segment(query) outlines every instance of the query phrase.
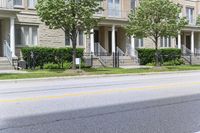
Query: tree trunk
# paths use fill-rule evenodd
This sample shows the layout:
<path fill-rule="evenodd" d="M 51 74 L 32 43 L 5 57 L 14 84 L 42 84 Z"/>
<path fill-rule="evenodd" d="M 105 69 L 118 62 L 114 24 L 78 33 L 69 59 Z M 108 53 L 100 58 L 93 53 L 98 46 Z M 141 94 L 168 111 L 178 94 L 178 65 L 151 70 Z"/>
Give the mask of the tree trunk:
<path fill-rule="evenodd" d="M 158 37 L 155 37 L 155 48 L 156 52 L 155 50 L 156 62 L 156 66 L 160 66 L 159 62 L 159 58 L 158 47 Z"/>
<path fill-rule="evenodd" d="M 73 53 L 72 57 L 73 55 L 73 62 L 72 69 L 75 70 L 76 70 L 76 39 L 72 39 Z"/>

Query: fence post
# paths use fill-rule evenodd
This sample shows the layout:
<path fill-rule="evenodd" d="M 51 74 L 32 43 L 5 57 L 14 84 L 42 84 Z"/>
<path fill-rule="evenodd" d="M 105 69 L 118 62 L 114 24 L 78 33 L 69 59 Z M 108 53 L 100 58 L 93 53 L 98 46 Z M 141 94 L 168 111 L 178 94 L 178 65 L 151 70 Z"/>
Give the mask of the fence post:
<path fill-rule="evenodd" d="M 90 56 L 91 54 L 91 67 L 93 67 L 93 53 L 91 52 Z"/>
<path fill-rule="evenodd" d="M 117 57 L 117 65 L 118 69 L 120 66 L 120 62 L 118 61 L 120 61 L 119 56 L 119 52 L 118 50 Z"/>

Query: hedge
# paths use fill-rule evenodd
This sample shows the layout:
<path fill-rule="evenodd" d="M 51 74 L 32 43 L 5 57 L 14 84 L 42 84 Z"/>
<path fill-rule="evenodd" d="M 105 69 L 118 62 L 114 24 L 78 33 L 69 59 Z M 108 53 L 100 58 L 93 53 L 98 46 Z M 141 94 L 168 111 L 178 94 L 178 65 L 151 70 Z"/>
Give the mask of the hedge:
<path fill-rule="evenodd" d="M 26 48 L 22 48 L 21 50 L 23 58 L 27 63 L 29 65 L 34 63 L 34 66 L 37 67 L 43 68 L 44 64 L 52 63 L 54 64 L 58 64 L 62 69 L 64 61 L 65 62 L 72 62 L 72 57 L 73 49 L 71 48 L 55 48 L 37 47 L 24 47 Z M 84 49 L 80 48 L 77 48 L 77 58 L 82 58 Z M 33 53 L 34 57 L 34 61 L 31 57 L 31 53 Z"/>
<path fill-rule="evenodd" d="M 138 50 L 137 48 L 138 54 L 138 56 L 140 60 L 140 64 L 143 65 L 145 65 L 149 63 L 154 63 L 155 61 L 155 52 L 156 50 L 152 48 L 139 48 Z M 179 60 L 181 57 L 181 49 L 171 48 L 165 48 L 163 49 L 159 49 L 159 52 L 163 60 L 161 61 L 165 62 L 169 62 L 175 60 Z"/>

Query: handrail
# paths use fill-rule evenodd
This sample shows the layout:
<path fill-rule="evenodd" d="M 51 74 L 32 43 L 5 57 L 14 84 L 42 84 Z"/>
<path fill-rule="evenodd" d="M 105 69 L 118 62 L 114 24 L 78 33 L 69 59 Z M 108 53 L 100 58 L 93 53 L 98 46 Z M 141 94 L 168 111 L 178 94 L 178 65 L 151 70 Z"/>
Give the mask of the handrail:
<path fill-rule="evenodd" d="M 7 41 L 5 40 L 3 44 L 4 48 L 3 46 L 4 50 L 4 56 L 7 57 L 7 58 L 12 66 L 12 52 L 9 45 Z"/>
<path fill-rule="evenodd" d="M 200 48 L 195 48 L 195 55 L 200 55 Z"/>
<path fill-rule="evenodd" d="M 94 44 L 95 48 L 94 55 L 98 57 L 101 63 L 105 66 L 106 66 L 107 61 L 108 63 L 107 58 L 108 54 L 107 50 L 103 48 L 99 42 L 95 43 Z"/>
<path fill-rule="evenodd" d="M 121 56 L 125 56 L 125 53 L 118 47 L 117 46 L 117 51 L 120 57 Z"/>
<path fill-rule="evenodd" d="M 192 53 L 190 49 L 189 49 L 184 45 L 182 45 L 182 53 L 186 55 L 191 55 Z"/>
<path fill-rule="evenodd" d="M 107 50 L 103 48 L 100 44 L 101 43 L 94 43 L 95 49 L 95 55 L 98 55 L 96 56 L 104 54 L 107 55 L 108 54 Z"/>
<path fill-rule="evenodd" d="M 137 50 L 132 48 L 131 45 L 132 44 L 127 44 L 128 55 L 137 63 L 140 63 L 140 60 L 138 56 L 138 51 Z"/>

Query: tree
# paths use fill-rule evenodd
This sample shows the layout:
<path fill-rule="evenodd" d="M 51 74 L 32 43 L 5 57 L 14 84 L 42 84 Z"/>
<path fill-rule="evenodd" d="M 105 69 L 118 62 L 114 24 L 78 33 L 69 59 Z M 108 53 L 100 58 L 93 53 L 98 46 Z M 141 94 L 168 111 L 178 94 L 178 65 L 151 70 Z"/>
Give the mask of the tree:
<path fill-rule="evenodd" d="M 141 0 L 140 2 L 140 6 L 137 8 L 132 10 L 130 14 L 129 15 L 129 21 L 127 27 L 126 25 L 126 30 L 128 34 L 128 35 L 132 35 L 136 37 L 137 38 L 144 38 L 148 37 L 154 42 L 156 51 L 156 63 L 157 67 L 159 65 L 158 56 L 158 39 L 161 37 L 177 37 L 177 36 L 179 32 L 187 23 L 187 21 L 185 17 L 180 17 L 179 15 L 181 12 L 181 7 L 174 3 L 169 0 Z"/>
<path fill-rule="evenodd" d="M 198 25 L 196 26 L 200 26 L 200 15 L 198 15 L 196 24 Z"/>
<path fill-rule="evenodd" d="M 61 29 L 64 31 L 65 35 L 65 41 L 66 43 L 66 38 L 68 38 L 72 41 L 73 53 L 73 69 L 76 69 L 76 63 L 75 65 L 76 55 L 76 48 L 77 42 L 76 44 L 77 36 L 79 31 L 83 31 L 87 33 L 90 33 L 90 31 L 93 27 L 97 25 L 101 18 L 95 18 L 94 15 L 95 13 L 100 11 L 104 8 L 100 7 L 99 2 L 102 0 L 38 0 L 38 4 L 36 5 L 37 13 L 41 19 L 41 21 L 45 23 L 51 29 Z"/>

